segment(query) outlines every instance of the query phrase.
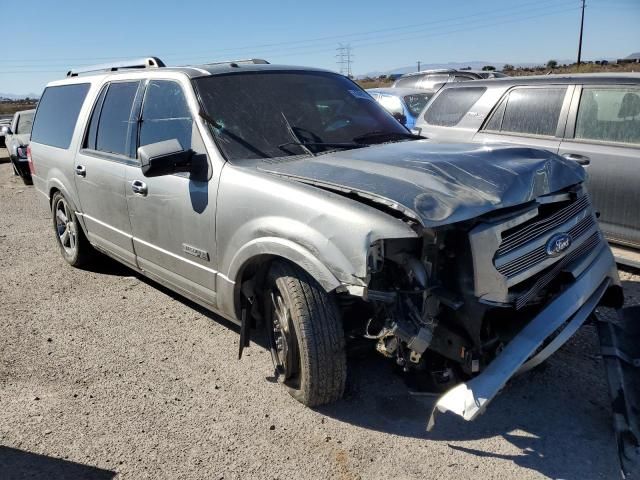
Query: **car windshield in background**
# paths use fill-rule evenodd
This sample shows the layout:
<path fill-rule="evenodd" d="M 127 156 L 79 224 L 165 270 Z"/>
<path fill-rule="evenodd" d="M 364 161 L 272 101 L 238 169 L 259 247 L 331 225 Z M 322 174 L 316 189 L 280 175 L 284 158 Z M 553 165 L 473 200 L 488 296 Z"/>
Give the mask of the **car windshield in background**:
<path fill-rule="evenodd" d="M 228 160 L 233 161 L 318 153 L 344 148 L 355 148 L 368 144 L 410 138 L 408 131 L 353 82 L 342 75 L 325 72 L 272 71 L 268 72 L 246 72 L 205 77 L 193 80 L 198 92 L 212 132 Z"/>
<path fill-rule="evenodd" d="M 412 94 L 404 96 L 404 100 L 407 107 L 412 115 L 416 117 L 419 115 L 426 105 L 433 94 L 429 93 L 421 93 L 419 94 Z"/>

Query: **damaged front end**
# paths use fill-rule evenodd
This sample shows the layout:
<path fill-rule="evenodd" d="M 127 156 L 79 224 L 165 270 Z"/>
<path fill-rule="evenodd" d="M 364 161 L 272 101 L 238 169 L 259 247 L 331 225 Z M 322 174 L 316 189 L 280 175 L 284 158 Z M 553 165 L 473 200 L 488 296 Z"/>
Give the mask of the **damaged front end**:
<path fill-rule="evenodd" d="M 451 412 L 471 421 L 477 417 L 512 376 L 537 365 L 558 349 L 590 316 L 599 304 L 620 307 L 622 297 L 613 256 L 597 225 L 596 216 L 582 187 L 578 185 L 553 194 L 543 195 L 524 205 L 497 211 L 475 219 L 435 228 L 423 228 L 418 239 L 378 241 L 371 246 L 368 257 L 369 285 L 365 295 L 367 318 L 361 322 L 364 336 L 375 341 L 377 351 L 390 358 L 424 388 L 445 393 L 437 402 L 428 427 L 433 427 L 435 412 Z"/>

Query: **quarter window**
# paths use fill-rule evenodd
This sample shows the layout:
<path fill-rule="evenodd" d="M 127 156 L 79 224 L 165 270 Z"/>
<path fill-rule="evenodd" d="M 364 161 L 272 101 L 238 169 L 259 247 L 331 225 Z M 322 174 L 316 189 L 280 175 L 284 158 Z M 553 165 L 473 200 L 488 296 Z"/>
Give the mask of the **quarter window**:
<path fill-rule="evenodd" d="M 566 91 L 566 87 L 552 88 L 519 88 L 512 90 L 487 123 L 484 129 L 505 132 L 544 136 L 555 136 L 560 114 Z"/>
<path fill-rule="evenodd" d="M 184 150 L 192 149 L 192 141 L 193 121 L 183 90 L 179 84 L 173 81 L 155 80 L 149 82 L 145 96 L 142 115 L 142 124 L 140 130 L 140 138 L 139 145 L 141 146 L 172 139 L 177 139 Z"/>
<path fill-rule="evenodd" d="M 22 135 L 25 134 L 29 134 L 31 131 L 33 122 L 34 114 L 33 112 L 24 113 L 20 114 L 16 128 L 16 134 Z"/>
<path fill-rule="evenodd" d="M 107 91 L 101 111 L 98 126 L 96 142 L 96 150 L 104 152 L 128 156 L 132 156 L 130 146 L 131 130 L 135 124 L 135 120 L 131 118 L 132 108 L 139 84 L 139 82 L 119 82 L 110 84 Z"/>
<path fill-rule="evenodd" d="M 576 122 L 575 138 L 580 139 L 633 144 L 640 145 L 640 89 L 619 87 L 609 89 L 587 88 L 582 91 Z"/>
<path fill-rule="evenodd" d="M 434 99 L 426 110 L 424 118 L 430 125 L 451 127 L 456 125 L 461 121 L 464 116 L 486 91 L 486 87 L 469 87 L 467 88 L 453 88 L 444 90 Z"/>
<path fill-rule="evenodd" d="M 88 92 L 90 84 L 85 83 L 50 87 L 46 88 L 39 102 L 33 127 L 31 139 L 33 142 L 65 149 L 69 148 L 80 110 Z"/>

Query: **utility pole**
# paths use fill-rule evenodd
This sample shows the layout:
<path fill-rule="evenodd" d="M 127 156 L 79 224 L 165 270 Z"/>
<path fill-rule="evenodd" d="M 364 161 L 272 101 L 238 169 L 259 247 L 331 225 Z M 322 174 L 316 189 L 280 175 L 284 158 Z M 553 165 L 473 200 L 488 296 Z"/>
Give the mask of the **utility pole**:
<path fill-rule="evenodd" d="M 343 45 L 345 44 L 340 43 L 337 49 L 338 53 L 336 56 L 338 58 L 337 62 L 340 67 L 340 73 L 349 77 L 350 79 L 352 76 L 352 70 L 351 66 L 353 62 L 353 57 L 352 50 L 350 44 Z"/>
<path fill-rule="evenodd" d="M 419 61 L 417 61 L 417 71 L 420 72 L 421 70 L 421 62 Z"/>
<path fill-rule="evenodd" d="M 585 0 L 581 0 L 582 5 L 581 16 L 580 32 L 579 41 L 578 51 L 577 62 L 577 67 L 579 68 L 581 63 L 582 49 L 583 32 L 584 22 L 585 4 Z"/>

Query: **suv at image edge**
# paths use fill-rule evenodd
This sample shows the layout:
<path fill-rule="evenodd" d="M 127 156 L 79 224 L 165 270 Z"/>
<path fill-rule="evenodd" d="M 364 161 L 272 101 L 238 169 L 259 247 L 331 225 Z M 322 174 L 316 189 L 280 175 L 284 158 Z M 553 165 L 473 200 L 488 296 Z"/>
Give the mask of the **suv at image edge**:
<path fill-rule="evenodd" d="M 587 184 L 595 207 L 600 213 L 599 221 L 606 236 L 612 243 L 640 249 L 640 188 L 638 188 L 640 160 L 640 74 L 579 74 L 569 76 L 551 75 L 535 77 L 522 77 L 485 81 L 476 81 L 471 85 L 448 85 L 435 96 L 418 119 L 414 130 L 436 142 L 450 142 L 507 143 L 546 149 L 584 166 L 589 174 Z"/>
<path fill-rule="evenodd" d="M 0 132 L 4 134 L 6 149 L 7 149 L 12 166 L 15 175 L 20 176 L 23 182 L 27 185 L 32 184 L 27 155 L 27 149 L 34 117 L 35 109 L 18 111 L 14 115 L 9 125 L 4 126 L 0 126 Z"/>
<path fill-rule="evenodd" d="M 70 265 L 80 266 L 89 261 L 95 248 L 241 326 L 240 354 L 249 341 L 250 326 L 265 327 L 277 376 L 294 398 L 311 407 L 340 399 L 346 380 L 346 343 L 357 337 L 418 376 L 432 389 L 446 391 L 435 407 L 472 421 L 515 373 L 530 369 L 553 353 L 600 305 L 621 306 L 622 294 L 613 258 L 600 233 L 583 184 L 584 169 L 547 151 L 524 148 L 433 145 L 414 137 L 349 78 L 317 69 L 233 63 L 192 68 L 143 68 L 68 78 L 48 85 L 39 103 L 32 134 L 31 155 L 34 183 L 52 211 L 53 225 L 61 254 Z"/>

